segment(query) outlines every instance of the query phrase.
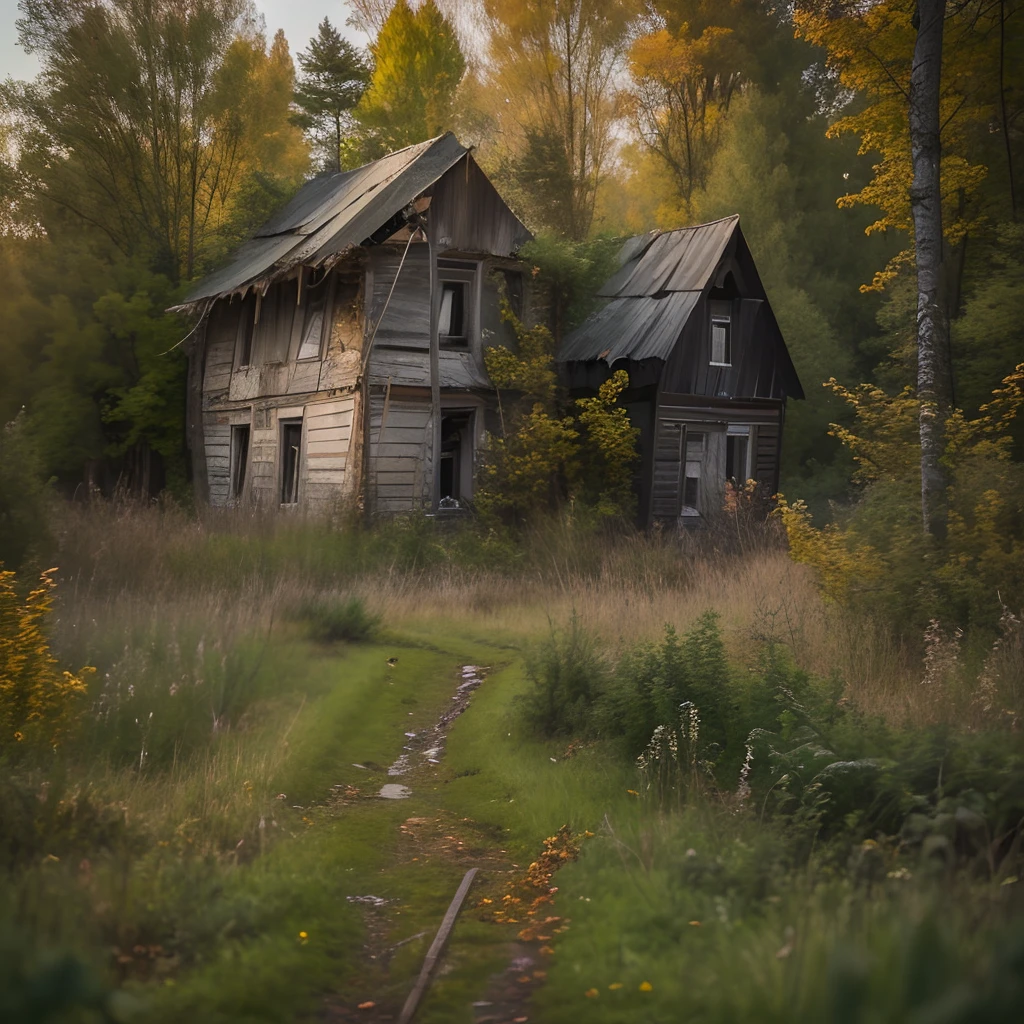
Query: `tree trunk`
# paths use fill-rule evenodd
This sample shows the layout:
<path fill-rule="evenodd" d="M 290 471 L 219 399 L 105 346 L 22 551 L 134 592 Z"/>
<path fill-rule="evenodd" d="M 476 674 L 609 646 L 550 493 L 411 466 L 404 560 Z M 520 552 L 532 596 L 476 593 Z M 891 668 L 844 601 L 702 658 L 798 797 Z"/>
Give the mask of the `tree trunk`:
<path fill-rule="evenodd" d="M 943 249 L 940 174 L 940 113 L 939 109 L 943 29 L 946 0 L 918 0 L 915 22 L 917 33 L 911 72 L 909 115 L 913 177 L 910 198 L 915 237 L 918 301 L 917 305 L 918 397 L 920 402 L 921 492 L 923 526 L 926 532 L 941 538 L 945 532 L 945 477 L 940 461 L 943 449 L 944 420 L 947 409 L 942 368 L 947 350 L 948 323 L 942 303 Z"/>

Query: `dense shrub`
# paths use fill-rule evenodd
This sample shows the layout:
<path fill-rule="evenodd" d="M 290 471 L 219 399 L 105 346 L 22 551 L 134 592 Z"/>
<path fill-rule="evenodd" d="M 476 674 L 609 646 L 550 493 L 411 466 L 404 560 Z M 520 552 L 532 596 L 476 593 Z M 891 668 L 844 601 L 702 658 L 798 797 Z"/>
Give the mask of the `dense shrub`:
<path fill-rule="evenodd" d="M 322 596 L 304 601 L 298 615 L 306 624 L 311 638 L 319 642 L 326 643 L 343 641 L 358 642 L 370 640 L 380 626 L 380 616 L 371 614 L 361 598 L 353 596 L 345 598 L 326 596 Z"/>
<path fill-rule="evenodd" d="M 535 685 L 522 701 L 524 717 L 533 730 L 542 735 L 557 736 L 592 733 L 595 728 L 592 706 L 606 684 L 607 666 L 597 639 L 584 628 L 578 616 L 574 614 L 564 631 L 552 626 L 547 637 L 526 652 L 526 672 Z"/>

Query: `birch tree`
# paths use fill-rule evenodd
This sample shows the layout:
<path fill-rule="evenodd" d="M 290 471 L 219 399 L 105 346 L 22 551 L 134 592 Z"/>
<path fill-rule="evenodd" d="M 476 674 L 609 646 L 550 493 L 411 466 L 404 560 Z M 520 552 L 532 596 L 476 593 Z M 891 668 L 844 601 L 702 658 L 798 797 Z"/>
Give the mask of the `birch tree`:
<path fill-rule="evenodd" d="M 940 462 L 944 446 L 943 414 L 946 410 L 942 385 L 942 370 L 949 348 L 949 328 L 941 296 L 943 256 L 940 117 L 940 95 L 943 34 L 946 0 L 919 0 L 913 21 L 917 31 L 910 79 L 909 102 L 909 123 L 913 179 L 909 195 L 914 228 L 917 281 L 917 390 L 920 407 L 919 418 L 922 516 L 925 530 L 936 536 L 945 535 L 945 476 Z"/>

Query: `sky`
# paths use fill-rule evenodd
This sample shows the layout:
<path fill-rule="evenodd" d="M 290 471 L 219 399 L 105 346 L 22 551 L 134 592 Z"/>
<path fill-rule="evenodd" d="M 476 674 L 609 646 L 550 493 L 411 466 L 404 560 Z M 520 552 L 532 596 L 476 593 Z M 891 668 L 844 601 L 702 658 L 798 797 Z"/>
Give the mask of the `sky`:
<path fill-rule="evenodd" d="M 344 24 L 349 14 L 348 5 L 342 0 L 253 0 L 266 19 L 268 40 L 278 28 L 284 28 L 293 56 L 297 50 L 305 48 L 323 17 L 327 16 L 340 31 L 358 44 L 365 44 L 365 38 Z M 0 0 L 0 80 L 10 77 L 21 79 L 33 77 L 38 69 L 38 63 L 34 57 L 25 53 L 17 44 L 15 22 L 18 17 L 18 0 Z"/>

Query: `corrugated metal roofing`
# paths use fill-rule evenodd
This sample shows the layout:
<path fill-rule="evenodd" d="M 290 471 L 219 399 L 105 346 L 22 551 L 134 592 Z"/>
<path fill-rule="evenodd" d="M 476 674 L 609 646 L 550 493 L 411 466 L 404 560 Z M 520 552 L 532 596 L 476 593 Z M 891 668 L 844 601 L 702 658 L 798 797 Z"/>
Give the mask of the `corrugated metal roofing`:
<path fill-rule="evenodd" d="M 681 330 L 700 296 L 700 292 L 676 292 L 655 298 L 650 296 L 615 298 L 562 341 L 558 357 L 561 362 L 601 359 L 610 365 L 623 358 L 638 360 L 649 358 L 666 359 L 679 336 Z"/>
<path fill-rule="evenodd" d="M 278 275 L 299 264 L 318 265 L 334 254 L 361 243 L 415 199 L 469 152 L 450 132 L 435 139 L 411 146 L 357 169 L 312 180 L 302 187 L 293 199 L 238 250 L 231 263 L 203 279 L 183 300 L 182 307 L 238 291 L 259 280 Z"/>
<path fill-rule="evenodd" d="M 599 296 L 610 298 L 611 302 L 563 339 L 558 357 L 563 362 L 603 359 L 609 366 L 619 359 L 667 358 L 702 292 L 711 280 L 739 223 L 738 215 L 716 221 L 663 233 L 653 232 L 628 240 L 620 252 L 621 267 L 598 291 Z"/>

